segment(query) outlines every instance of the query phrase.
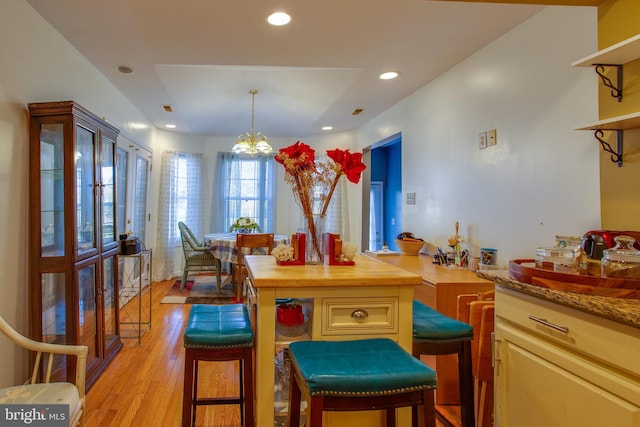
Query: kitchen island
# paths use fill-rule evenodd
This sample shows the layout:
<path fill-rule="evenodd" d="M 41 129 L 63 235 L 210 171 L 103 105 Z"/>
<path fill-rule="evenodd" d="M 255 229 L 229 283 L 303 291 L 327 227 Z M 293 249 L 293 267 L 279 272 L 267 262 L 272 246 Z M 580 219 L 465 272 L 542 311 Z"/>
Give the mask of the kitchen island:
<path fill-rule="evenodd" d="M 545 288 L 520 282 L 512 278 L 507 271 L 480 271 L 479 275 L 496 283 L 496 313 L 494 359 L 495 367 L 495 427 L 518 425 L 522 427 L 546 426 L 551 427 L 598 427 L 606 425 L 625 427 L 640 427 L 640 365 L 636 362 L 640 349 L 640 300 L 594 296 Z"/>
<path fill-rule="evenodd" d="M 412 348 L 412 304 L 415 286 L 422 284 L 422 278 L 415 274 L 372 258 L 358 255 L 355 259 L 355 266 L 306 265 L 300 266 L 278 266 L 272 256 L 247 256 L 246 261 L 250 282 L 248 293 L 248 304 L 256 315 L 256 426 L 261 427 L 273 427 L 275 417 L 286 417 L 286 411 L 282 409 L 282 403 L 274 400 L 274 358 L 279 347 L 285 347 L 293 339 L 340 340 L 386 337 L 398 342 L 409 353 Z M 304 335 L 296 338 L 276 336 L 276 299 L 297 299 L 307 306 L 308 326 Z M 325 412 L 324 421 L 325 426 L 351 426 L 355 425 L 384 426 L 384 416 L 378 411 L 366 412 Z M 399 413 L 399 426 L 409 426 L 411 422 L 410 409 L 404 407 Z"/>

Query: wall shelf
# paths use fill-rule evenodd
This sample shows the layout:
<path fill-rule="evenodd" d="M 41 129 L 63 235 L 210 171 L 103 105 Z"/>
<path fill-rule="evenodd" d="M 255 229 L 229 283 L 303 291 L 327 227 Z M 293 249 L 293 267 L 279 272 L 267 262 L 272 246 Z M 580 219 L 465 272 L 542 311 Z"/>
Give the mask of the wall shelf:
<path fill-rule="evenodd" d="M 598 64 L 623 65 L 640 58 L 640 34 L 637 35 L 606 48 L 576 61 L 571 64 L 574 67 L 587 67 L 594 66 Z"/>
<path fill-rule="evenodd" d="M 594 66 L 596 72 L 602 81 L 603 85 L 612 89 L 611 95 L 621 102 L 623 89 L 622 84 L 622 66 L 640 58 L 640 33 L 632 37 L 571 63 L 572 67 L 587 67 Z M 613 117 L 580 127 L 576 130 L 591 130 L 596 131 L 594 135 L 605 151 L 611 154 L 611 161 L 617 163 L 620 168 L 622 166 L 623 144 L 623 131 L 629 129 L 640 128 L 640 111 L 625 115 Z M 604 139 L 604 131 L 615 131 L 617 135 L 617 148 L 613 149 Z M 605 67 L 617 67 L 617 82 L 613 83 L 604 73 Z"/>

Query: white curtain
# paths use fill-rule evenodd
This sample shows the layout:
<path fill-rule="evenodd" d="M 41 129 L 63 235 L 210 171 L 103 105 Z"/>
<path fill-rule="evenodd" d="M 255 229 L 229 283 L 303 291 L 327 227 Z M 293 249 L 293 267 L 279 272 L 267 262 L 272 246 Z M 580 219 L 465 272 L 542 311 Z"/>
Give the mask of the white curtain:
<path fill-rule="evenodd" d="M 165 151 L 162 158 L 158 220 L 158 229 L 153 272 L 155 281 L 166 280 L 175 276 L 174 256 L 176 249 L 181 247 L 181 241 L 178 226 L 178 222 L 182 221 L 191 229 L 196 236 L 203 236 L 202 232 L 204 216 L 202 188 L 203 168 L 203 155 L 199 154 Z"/>

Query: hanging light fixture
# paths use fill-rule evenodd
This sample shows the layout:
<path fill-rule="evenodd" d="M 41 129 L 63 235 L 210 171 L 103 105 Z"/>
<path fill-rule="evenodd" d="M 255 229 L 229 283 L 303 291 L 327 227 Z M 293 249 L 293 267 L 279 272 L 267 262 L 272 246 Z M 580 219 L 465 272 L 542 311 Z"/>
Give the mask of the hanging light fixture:
<path fill-rule="evenodd" d="M 258 153 L 263 154 L 271 153 L 273 150 L 264 134 L 260 132 L 254 133 L 254 102 L 255 96 L 258 92 L 258 90 L 253 89 L 248 92 L 252 95 L 251 129 L 250 133 L 245 133 L 239 136 L 238 137 L 235 144 L 231 150 L 235 153 L 241 153 L 253 155 Z"/>

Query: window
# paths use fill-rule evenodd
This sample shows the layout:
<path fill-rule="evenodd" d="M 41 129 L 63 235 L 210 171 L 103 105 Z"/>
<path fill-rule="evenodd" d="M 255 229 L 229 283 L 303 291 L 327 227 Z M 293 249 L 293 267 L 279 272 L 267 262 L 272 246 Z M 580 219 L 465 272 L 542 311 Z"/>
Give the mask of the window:
<path fill-rule="evenodd" d="M 240 216 L 252 218 L 261 228 L 265 232 L 272 232 L 275 227 L 274 205 L 275 201 L 275 163 L 272 156 L 266 155 L 247 156 L 230 153 L 219 153 L 218 162 L 218 172 L 214 189 L 218 193 L 213 199 L 215 204 L 212 210 L 212 224 L 225 231 L 229 229 L 234 221 Z"/>
<path fill-rule="evenodd" d="M 156 248 L 154 252 L 154 276 L 159 280 L 166 280 L 174 275 L 174 250 L 182 244 L 177 222 L 184 221 L 197 236 L 203 236 L 204 219 L 202 189 L 203 163 L 203 155 L 199 154 L 165 151 L 162 158 L 162 165 L 160 183 L 160 198 L 158 208 L 158 227 Z"/>

